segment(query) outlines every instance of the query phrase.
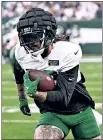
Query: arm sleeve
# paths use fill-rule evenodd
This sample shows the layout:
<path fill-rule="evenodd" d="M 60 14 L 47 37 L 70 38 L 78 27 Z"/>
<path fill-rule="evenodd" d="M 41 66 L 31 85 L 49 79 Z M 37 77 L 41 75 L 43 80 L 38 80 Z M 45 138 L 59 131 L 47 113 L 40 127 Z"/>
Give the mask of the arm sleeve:
<path fill-rule="evenodd" d="M 76 84 L 77 80 L 79 65 L 76 66 L 70 70 L 65 72 L 60 73 L 57 78 L 57 86 L 58 90 L 53 91 L 49 91 L 47 94 L 47 97 L 46 102 L 55 102 L 59 103 L 58 102 L 62 104 L 62 103 L 65 104 L 66 107 L 70 101 L 71 98 Z"/>
<path fill-rule="evenodd" d="M 16 59 L 14 61 L 14 66 L 13 71 L 15 78 L 16 84 L 23 84 L 24 83 L 23 76 L 25 73 L 25 72 L 21 67 L 19 63 L 18 63 Z"/>

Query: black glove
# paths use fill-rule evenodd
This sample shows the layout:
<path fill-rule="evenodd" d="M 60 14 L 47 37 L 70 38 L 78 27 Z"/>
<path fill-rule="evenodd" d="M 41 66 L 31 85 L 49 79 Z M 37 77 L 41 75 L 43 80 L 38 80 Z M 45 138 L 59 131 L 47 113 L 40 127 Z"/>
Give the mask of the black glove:
<path fill-rule="evenodd" d="M 24 95 L 23 97 L 19 97 L 19 105 L 21 112 L 25 115 L 31 116 L 31 113 L 28 105 L 28 101 L 26 97 Z"/>

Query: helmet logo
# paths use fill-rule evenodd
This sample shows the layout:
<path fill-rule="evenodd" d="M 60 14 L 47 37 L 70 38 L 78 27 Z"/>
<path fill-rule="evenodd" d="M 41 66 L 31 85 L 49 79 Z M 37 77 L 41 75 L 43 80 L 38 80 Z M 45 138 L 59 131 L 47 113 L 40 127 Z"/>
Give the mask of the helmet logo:
<path fill-rule="evenodd" d="M 38 24 L 36 23 L 34 23 L 34 29 L 37 29 Z"/>
<path fill-rule="evenodd" d="M 33 33 L 32 32 L 32 28 L 28 27 L 23 29 L 23 34 Z"/>
<path fill-rule="evenodd" d="M 50 30 L 50 26 L 47 26 L 47 30 Z"/>

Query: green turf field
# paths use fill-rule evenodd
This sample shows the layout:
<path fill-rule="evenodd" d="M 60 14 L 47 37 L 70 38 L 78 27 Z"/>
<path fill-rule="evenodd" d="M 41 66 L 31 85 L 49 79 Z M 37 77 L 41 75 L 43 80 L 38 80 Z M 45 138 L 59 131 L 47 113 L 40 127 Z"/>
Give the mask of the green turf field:
<path fill-rule="evenodd" d="M 27 116 L 24 116 L 19 110 L 18 106 L 19 104 L 17 94 L 16 85 L 13 79 L 13 76 L 12 71 L 10 65 L 6 64 L 4 65 L 2 65 L 2 139 L 26 139 L 33 139 L 33 135 L 36 125 L 36 124 L 39 119 L 39 113 L 32 113 L 32 115 L 31 117 Z M 102 97 L 102 64 L 100 63 L 81 63 L 81 70 L 84 74 L 86 78 L 86 85 L 88 90 L 95 101 L 96 103 L 96 110 L 98 110 L 101 114 L 102 108 L 101 109 Z M 70 134 L 65 138 L 68 139 L 73 139 L 71 131 Z M 33 104 L 33 103 L 32 99 L 28 98 L 29 100 L 29 104 Z M 100 131 L 102 131 L 101 129 L 100 127 Z"/>

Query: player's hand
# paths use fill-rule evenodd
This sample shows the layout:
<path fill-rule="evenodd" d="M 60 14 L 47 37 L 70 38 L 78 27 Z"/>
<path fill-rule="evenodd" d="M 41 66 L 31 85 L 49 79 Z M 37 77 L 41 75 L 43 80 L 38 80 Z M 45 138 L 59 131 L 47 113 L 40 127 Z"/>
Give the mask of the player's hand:
<path fill-rule="evenodd" d="M 26 88 L 26 94 L 30 97 L 34 98 L 35 95 L 37 91 L 37 87 L 40 81 L 41 77 L 39 76 L 36 80 L 32 82 L 31 80 L 30 82 L 29 76 L 27 71 L 24 76 L 24 85 Z"/>
<path fill-rule="evenodd" d="M 31 113 L 28 105 L 28 101 L 26 97 L 22 96 L 24 97 L 20 97 L 19 95 L 19 105 L 21 112 L 25 115 L 31 116 Z"/>

